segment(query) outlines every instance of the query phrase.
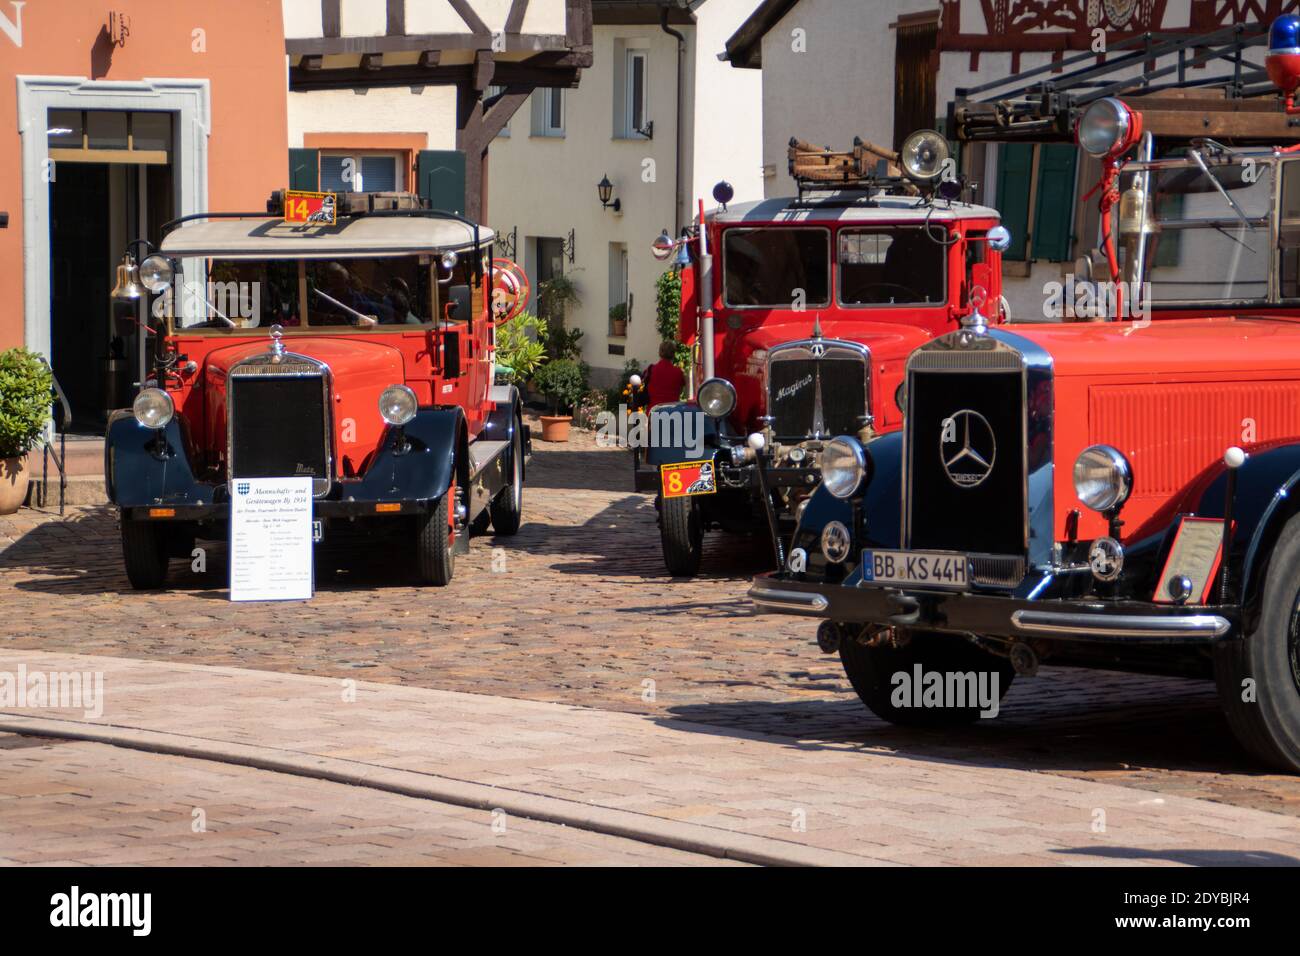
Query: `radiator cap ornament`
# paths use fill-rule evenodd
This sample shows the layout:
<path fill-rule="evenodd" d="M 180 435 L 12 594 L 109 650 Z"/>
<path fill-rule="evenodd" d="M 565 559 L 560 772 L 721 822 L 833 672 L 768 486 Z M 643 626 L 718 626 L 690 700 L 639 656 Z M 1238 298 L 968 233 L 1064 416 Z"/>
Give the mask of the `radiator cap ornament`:
<path fill-rule="evenodd" d="M 271 349 L 271 362 L 277 364 L 281 362 L 285 354 L 285 350 L 282 341 L 283 329 L 280 324 L 273 324 L 270 328 L 270 335 L 272 340 Z"/>

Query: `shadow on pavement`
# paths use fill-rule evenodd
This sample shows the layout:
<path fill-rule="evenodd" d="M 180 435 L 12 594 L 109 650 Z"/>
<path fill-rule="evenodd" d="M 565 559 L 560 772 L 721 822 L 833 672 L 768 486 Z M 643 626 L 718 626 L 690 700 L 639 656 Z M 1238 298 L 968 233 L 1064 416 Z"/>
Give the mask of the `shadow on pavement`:
<path fill-rule="evenodd" d="M 1137 847 L 1079 847 L 1051 851 L 1065 855 L 1100 857 L 1123 860 L 1152 860 L 1165 861 L 1193 867 L 1248 866 L 1289 867 L 1300 866 L 1300 859 L 1282 854 L 1264 851 L 1146 849 Z"/>
<path fill-rule="evenodd" d="M 1052 772 L 1157 789 L 1170 772 L 1192 776 L 1175 785 L 1177 793 L 1214 799 L 1216 791 L 1259 784 L 1257 798 L 1243 805 L 1292 814 L 1300 813 L 1300 777 L 1270 772 L 1241 750 L 1221 713 L 1211 682 L 1177 678 L 1144 678 L 1106 672 L 1082 672 L 1056 668 L 1066 692 L 1012 685 L 997 717 L 958 727 L 929 729 L 894 726 L 876 717 L 856 700 L 754 701 L 690 704 L 670 707 L 660 722 L 677 729 L 731 736 L 759 734 L 789 738 L 789 745 L 801 749 L 827 749 L 885 753 L 910 759 L 967 763 L 980 766 Z M 1098 674 L 1097 684 L 1090 686 L 1087 676 Z"/>

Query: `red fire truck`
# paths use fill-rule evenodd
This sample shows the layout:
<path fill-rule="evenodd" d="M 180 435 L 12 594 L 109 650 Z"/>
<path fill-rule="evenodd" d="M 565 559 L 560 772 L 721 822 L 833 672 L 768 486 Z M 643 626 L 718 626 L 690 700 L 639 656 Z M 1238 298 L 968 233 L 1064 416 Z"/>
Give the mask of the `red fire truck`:
<path fill-rule="evenodd" d="M 730 187 L 722 182 L 713 193 L 720 205 L 675 242 L 664 233 L 655 244 L 661 258 L 677 251 L 682 265 L 681 340 L 694 348 L 693 398 L 649 410 L 649 447 L 635 455 L 637 490 L 656 492 L 663 553 L 670 574 L 687 577 L 697 572 L 706 530 L 746 531 L 767 524 L 782 564 L 780 541 L 818 481 L 825 443 L 840 433 L 868 438 L 902 427 L 904 362 L 914 347 L 955 328 L 972 307 L 972 290 L 982 288 L 994 323 L 1007 318 L 1000 294 L 1000 256 L 1011 240 L 995 210 L 962 201 L 963 185 L 953 177 L 947 142 L 932 130 L 910 136 L 898 154 L 857 140 L 850 152 L 831 152 L 791 140 L 789 162 L 799 195 L 729 206 Z M 689 440 L 693 419 L 703 423 L 693 447 Z"/>
<path fill-rule="evenodd" d="M 907 361 L 908 405 L 904 430 L 863 444 L 851 434 L 834 439 L 823 456 L 823 481 L 801 517 L 785 569 L 757 577 L 749 595 L 761 610 L 822 618 L 817 643 L 840 659 L 856 691 L 874 714 L 896 723 L 934 726 L 972 720 L 985 712 L 970 695 L 938 693 L 924 703 L 897 691 L 897 674 L 924 673 L 933 686 L 958 689 L 967 675 L 1004 693 L 1014 677 L 1034 675 L 1040 662 L 1214 679 L 1228 723 L 1246 749 L 1270 766 L 1300 771 L 1300 144 L 1257 145 L 1266 132 L 1293 139 L 1294 92 L 1300 87 L 1300 16 L 1281 17 L 1270 31 L 1267 71 L 1284 94 L 1238 103 L 1219 98 L 1160 115 L 1163 101 L 1108 95 L 1090 63 L 1075 102 L 1063 95 L 1068 73 L 1053 93 L 964 108 L 967 136 L 1036 135 L 1073 127 L 1080 148 L 1099 162 L 1104 283 L 1129 294 L 1115 297 L 1100 321 L 989 327 L 977 318 L 917 349 Z M 1138 46 L 1131 58 L 1207 50 L 1242 69 L 1206 36 L 1157 47 Z M 1258 30 L 1220 38 L 1241 47 L 1267 42 Z M 1143 297 L 1147 315 L 1130 315 L 1133 290 Z M 1237 76 L 1231 87 L 1249 89 L 1251 79 Z"/>
<path fill-rule="evenodd" d="M 266 213 L 209 213 L 185 217 L 164 226 L 161 244 L 137 265 L 128 256 L 115 299 L 151 299 L 142 324 L 150 347 L 135 405 L 111 415 L 106 438 L 106 477 L 110 499 L 119 507 L 125 568 L 134 588 L 159 588 L 165 583 L 170 558 L 190 555 L 195 539 L 227 536 L 232 484 L 245 478 L 303 476 L 312 479 L 316 538 L 328 543 L 333 532 L 398 542 L 399 566 L 429 584 L 446 585 L 474 527 L 511 535 L 520 527 L 525 466 L 531 447 L 516 390 L 493 384 L 493 325 L 521 304 L 502 292 L 491 302 L 494 285 L 519 291 L 518 269 L 492 257 L 493 232 L 459 216 L 422 208 L 417 197 L 400 194 L 290 194 L 274 194 Z"/>

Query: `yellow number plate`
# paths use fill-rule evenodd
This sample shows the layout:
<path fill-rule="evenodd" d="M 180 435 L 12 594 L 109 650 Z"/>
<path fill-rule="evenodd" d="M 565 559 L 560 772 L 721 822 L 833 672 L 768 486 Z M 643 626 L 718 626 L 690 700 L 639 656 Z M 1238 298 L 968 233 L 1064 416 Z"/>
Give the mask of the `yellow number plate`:
<path fill-rule="evenodd" d="M 666 464 L 660 466 L 663 497 L 668 498 L 709 494 L 717 492 L 713 462 L 707 460 Z"/>

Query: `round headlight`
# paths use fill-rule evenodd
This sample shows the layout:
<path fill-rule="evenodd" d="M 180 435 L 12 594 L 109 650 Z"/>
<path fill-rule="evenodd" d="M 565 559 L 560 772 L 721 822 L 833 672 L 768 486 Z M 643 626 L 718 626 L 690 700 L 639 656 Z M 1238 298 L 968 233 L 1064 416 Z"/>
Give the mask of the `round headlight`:
<path fill-rule="evenodd" d="M 133 402 L 133 415 L 140 424 L 150 429 L 162 429 L 170 422 L 174 414 L 174 404 L 169 394 L 161 389 L 150 387 L 142 390 Z"/>
<path fill-rule="evenodd" d="M 948 143 L 941 134 L 932 130 L 922 130 L 912 134 L 905 139 L 899 154 L 899 160 L 904 172 L 910 179 L 920 182 L 932 182 L 940 177 L 944 171 L 944 166 L 950 155 Z"/>
<path fill-rule="evenodd" d="M 823 483 L 831 494 L 842 499 L 850 498 L 860 487 L 867 473 L 867 460 L 866 453 L 861 444 L 851 437 L 837 437 L 828 443 L 823 450 L 820 464 Z"/>
<path fill-rule="evenodd" d="M 905 379 L 897 388 L 894 396 L 895 402 L 900 411 L 906 413 L 907 392 Z"/>
<path fill-rule="evenodd" d="M 415 417 L 418 406 L 417 398 L 413 390 L 404 385 L 399 384 L 390 386 L 384 390 L 379 399 L 379 408 L 381 416 L 387 423 L 397 426 L 405 425 Z"/>
<path fill-rule="evenodd" d="M 734 410 L 737 400 L 736 390 L 730 382 L 721 378 L 714 378 L 706 381 L 701 385 L 698 391 L 698 401 L 702 410 L 712 418 L 725 418 Z"/>
<path fill-rule="evenodd" d="M 150 255 L 141 262 L 138 268 L 138 272 L 141 283 L 151 292 L 156 294 L 161 293 L 171 284 L 173 277 L 173 269 L 169 260 L 161 255 Z"/>
<path fill-rule="evenodd" d="M 838 564 L 847 559 L 851 549 L 851 537 L 847 527 L 841 522 L 832 520 L 824 527 L 820 540 L 822 551 L 828 561 Z"/>
<path fill-rule="evenodd" d="M 1099 512 L 1107 512 L 1124 504 L 1132 490 L 1132 472 L 1129 462 L 1119 450 L 1107 445 L 1094 445 L 1087 448 L 1078 456 L 1073 469 L 1073 480 L 1077 497 L 1088 507 Z"/>
<path fill-rule="evenodd" d="M 1078 124 L 1078 140 L 1080 147 L 1093 156 L 1099 158 L 1111 155 L 1127 141 L 1132 120 L 1130 111 L 1124 103 L 1114 97 L 1106 97 L 1095 101 L 1087 107 Z"/>

